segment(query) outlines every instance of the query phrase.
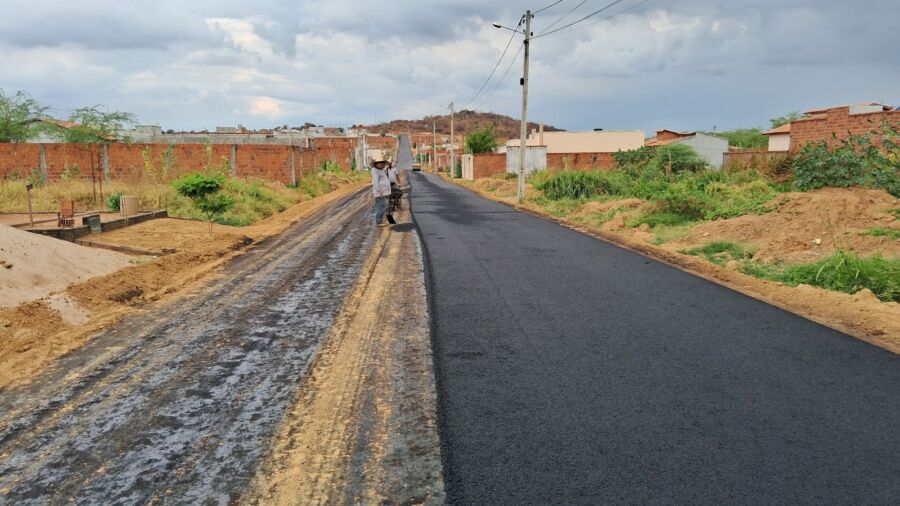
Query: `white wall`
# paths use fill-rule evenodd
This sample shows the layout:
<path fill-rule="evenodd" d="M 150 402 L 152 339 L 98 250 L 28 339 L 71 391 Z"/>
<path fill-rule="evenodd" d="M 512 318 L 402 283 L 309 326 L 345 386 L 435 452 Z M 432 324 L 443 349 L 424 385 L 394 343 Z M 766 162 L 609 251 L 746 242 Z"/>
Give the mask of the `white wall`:
<path fill-rule="evenodd" d="M 462 178 L 466 180 L 474 180 L 474 155 L 470 154 L 465 154 L 461 156 Z"/>
<path fill-rule="evenodd" d="M 768 151 L 785 152 L 790 150 L 790 133 L 784 133 L 782 134 L 769 134 L 768 139 Z"/>
<path fill-rule="evenodd" d="M 729 143 L 726 139 L 701 133 L 697 133 L 692 137 L 677 141 L 676 142 L 691 146 L 711 167 L 718 169 L 722 167 L 724 160 L 724 153 L 728 151 Z"/>
<path fill-rule="evenodd" d="M 547 167 L 547 148 L 544 146 L 537 146 L 533 147 L 529 146 L 526 150 L 525 170 L 526 175 L 539 170 L 545 170 Z M 506 158 L 507 168 L 507 172 L 518 174 L 520 163 L 520 148 L 508 146 Z"/>

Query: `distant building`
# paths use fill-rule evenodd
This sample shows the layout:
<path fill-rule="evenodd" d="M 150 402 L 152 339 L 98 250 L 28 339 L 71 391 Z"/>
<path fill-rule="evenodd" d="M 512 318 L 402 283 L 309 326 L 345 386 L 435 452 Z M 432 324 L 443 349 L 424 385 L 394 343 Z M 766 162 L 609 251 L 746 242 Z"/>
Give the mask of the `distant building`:
<path fill-rule="evenodd" d="M 764 133 L 768 136 L 768 151 L 773 152 L 786 152 L 790 151 L 791 139 L 790 140 L 791 122 L 770 130 Z"/>
<path fill-rule="evenodd" d="M 794 151 L 798 150 L 807 143 L 824 141 L 830 144 L 836 144 L 852 135 L 861 135 L 879 130 L 885 121 L 896 128 L 900 128 L 900 111 L 895 110 L 890 106 L 873 102 L 869 102 L 807 111 L 804 117 L 790 123 L 789 130 L 789 150 Z"/>
<path fill-rule="evenodd" d="M 605 153 L 612 153 L 640 148 L 644 143 L 644 132 L 637 131 L 600 131 L 578 132 L 551 132 L 533 131 L 526 139 L 527 146 L 546 146 L 548 154 Z M 517 147 L 521 144 L 519 139 L 511 139 L 506 143 L 506 147 Z"/>
<path fill-rule="evenodd" d="M 690 146 L 710 166 L 717 169 L 721 168 L 723 164 L 725 155 L 729 150 L 729 143 L 727 139 L 717 136 L 706 134 L 699 132 L 679 132 L 666 129 L 657 131 L 656 137 L 647 140 L 645 144 L 648 147 L 652 147 L 673 144 L 682 144 Z"/>

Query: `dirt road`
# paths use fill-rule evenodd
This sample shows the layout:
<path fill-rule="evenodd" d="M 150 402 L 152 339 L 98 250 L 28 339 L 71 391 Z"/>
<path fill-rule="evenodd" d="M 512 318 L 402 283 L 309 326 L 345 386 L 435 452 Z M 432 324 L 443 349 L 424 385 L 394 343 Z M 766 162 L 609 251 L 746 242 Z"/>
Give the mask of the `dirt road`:
<path fill-rule="evenodd" d="M 380 300 L 368 281 L 379 273 L 382 253 L 408 254 L 413 242 L 390 243 L 392 232 L 370 227 L 370 196 L 362 189 L 289 228 L 284 234 L 262 242 L 226 267 L 220 279 L 176 302 L 155 306 L 93 339 L 89 345 L 63 358 L 29 385 L 0 391 L 0 503 L 21 504 L 54 503 L 230 503 L 240 500 L 252 482 L 254 491 L 278 492 L 258 467 L 297 474 L 290 463 L 301 459 L 286 442 L 297 432 L 298 416 L 316 409 L 307 407 L 310 396 L 325 404 L 344 401 L 339 392 L 305 386 L 308 369 L 327 370 L 323 357 L 357 354 L 361 366 L 380 356 L 387 364 L 381 376 L 402 375 L 376 388 L 367 369 L 343 369 L 345 384 L 355 384 L 357 397 L 371 401 L 345 404 L 338 415 L 349 434 L 363 425 L 383 431 L 356 440 L 375 441 L 408 415 L 424 421 L 417 462 L 439 462 L 433 419 L 433 388 L 429 374 L 412 375 L 431 355 L 397 343 L 400 335 L 386 330 L 407 324 L 405 338 L 427 340 L 420 327 L 425 311 L 392 316 L 389 326 L 379 318 L 369 318 L 368 325 L 354 325 L 353 314 L 371 311 L 366 305 Z M 343 454 L 368 456 L 355 459 L 373 469 L 386 462 L 363 444 L 357 453 L 333 450 L 344 440 L 320 442 L 316 459 L 327 464 Z M 363 488 L 361 472 L 336 476 L 333 488 L 362 489 L 371 496 L 386 493 L 390 479 Z M 374 416 L 392 411 L 372 408 L 372 402 L 391 405 L 398 414 L 392 421 L 376 422 Z M 423 497 L 440 497 L 439 463 L 430 489 Z M 402 398 L 404 379 L 422 402 Z M 310 385 L 322 383 L 314 373 Z M 369 330 L 361 339 L 359 329 Z"/>

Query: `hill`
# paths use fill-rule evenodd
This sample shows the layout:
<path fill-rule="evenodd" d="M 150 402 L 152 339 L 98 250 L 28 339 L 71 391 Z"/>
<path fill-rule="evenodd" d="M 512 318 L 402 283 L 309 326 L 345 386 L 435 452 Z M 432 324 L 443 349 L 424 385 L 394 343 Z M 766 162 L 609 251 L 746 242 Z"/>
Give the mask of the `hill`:
<path fill-rule="evenodd" d="M 499 138 L 518 138 L 520 134 L 520 121 L 515 118 L 491 112 L 481 112 L 469 110 L 464 110 L 456 113 L 455 118 L 455 128 L 457 135 L 463 136 L 467 132 L 493 124 Z M 449 114 L 445 115 L 427 116 L 418 120 L 394 120 L 389 122 L 372 125 L 354 125 L 354 128 L 363 128 L 372 133 L 379 133 L 432 132 L 432 125 L 436 123 L 437 133 L 450 135 L 450 118 Z M 544 131 L 562 131 L 564 130 L 548 125 L 544 125 Z M 540 124 L 533 122 L 529 122 L 529 130 L 538 128 Z"/>

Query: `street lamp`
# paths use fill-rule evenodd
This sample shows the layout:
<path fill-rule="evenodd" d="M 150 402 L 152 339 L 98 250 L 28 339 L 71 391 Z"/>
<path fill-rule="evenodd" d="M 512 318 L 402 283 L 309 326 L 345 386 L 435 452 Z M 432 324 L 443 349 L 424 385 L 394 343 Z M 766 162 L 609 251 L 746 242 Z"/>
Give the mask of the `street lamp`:
<path fill-rule="evenodd" d="M 499 23 L 495 22 L 496 23 L 492 23 L 492 26 L 496 28 L 509 30 L 514 32 L 517 33 L 523 34 L 525 33 L 520 30 L 511 28 L 504 26 Z"/>

